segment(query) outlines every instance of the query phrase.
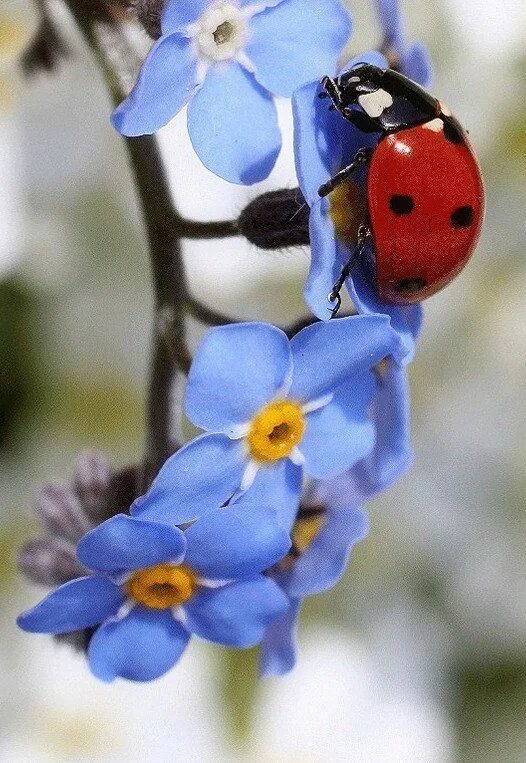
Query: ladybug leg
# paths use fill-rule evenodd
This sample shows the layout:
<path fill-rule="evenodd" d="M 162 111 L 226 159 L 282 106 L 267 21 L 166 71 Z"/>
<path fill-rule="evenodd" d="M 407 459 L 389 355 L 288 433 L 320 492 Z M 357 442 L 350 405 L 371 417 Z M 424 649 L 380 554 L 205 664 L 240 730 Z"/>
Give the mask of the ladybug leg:
<path fill-rule="evenodd" d="M 373 148 L 361 148 L 355 155 L 352 162 L 319 188 L 318 193 L 320 197 L 325 197 L 334 190 L 336 186 L 343 182 L 354 173 L 358 167 L 369 162 L 373 152 Z"/>
<path fill-rule="evenodd" d="M 335 80 L 325 75 L 320 84 L 325 89 L 317 95 L 320 98 L 325 98 L 329 97 L 332 101 L 334 108 L 342 111 L 343 105 L 340 90 Z"/>
<path fill-rule="evenodd" d="M 363 222 L 358 229 L 357 241 L 356 246 L 351 256 L 343 268 L 339 277 L 328 296 L 328 300 L 333 306 L 329 308 L 331 315 L 331 319 L 336 317 L 342 302 L 340 294 L 342 288 L 347 278 L 362 255 L 368 238 L 371 234 L 370 228 Z"/>

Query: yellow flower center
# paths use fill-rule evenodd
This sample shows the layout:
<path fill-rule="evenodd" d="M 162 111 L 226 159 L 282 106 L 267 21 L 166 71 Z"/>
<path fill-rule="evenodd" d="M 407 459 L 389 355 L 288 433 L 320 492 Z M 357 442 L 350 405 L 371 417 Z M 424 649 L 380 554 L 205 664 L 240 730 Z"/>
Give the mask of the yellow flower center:
<path fill-rule="evenodd" d="M 311 545 L 323 528 L 326 522 L 326 517 L 324 507 L 310 507 L 299 514 L 295 522 L 291 532 L 292 547 L 286 556 L 275 566 L 278 571 L 284 571 L 290 569 L 298 558 L 309 549 Z"/>
<path fill-rule="evenodd" d="M 195 573 L 184 565 L 175 566 L 168 564 L 163 564 L 135 572 L 127 583 L 127 593 L 135 600 L 152 609 L 166 609 L 183 603 L 190 599 L 194 593 L 197 583 Z"/>
<path fill-rule="evenodd" d="M 329 196 L 330 214 L 338 237 L 347 243 L 355 241 L 359 225 L 363 222 L 366 214 L 364 197 L 360 187 L 351 178 L 336 186 Z"/>
<path fill-rule="evenodd" d="M 252 458 L 260 462 L 273 462 L 288 456 L 296 445 L 301 441 L 305 428 L 305 421 L 300 405 L 291 401 L 279 401 L 269 405 L 257 414 L 252 420 L 247 438 L 248 449 Z"/>

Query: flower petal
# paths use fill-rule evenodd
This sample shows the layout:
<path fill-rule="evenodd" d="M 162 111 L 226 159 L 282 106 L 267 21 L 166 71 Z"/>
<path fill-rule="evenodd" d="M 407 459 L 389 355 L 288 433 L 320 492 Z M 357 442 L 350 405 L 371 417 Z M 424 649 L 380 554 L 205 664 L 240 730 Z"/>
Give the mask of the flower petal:
<path fill-rule="evenodd" d="M 252 74 L 243 69 L 237 62 L 216 65 L 209 70 L 202 87 L 191 101 L 188 111 L 188 130 L 194 149 L 202 162 L 211 172 L 232 183 L 243 184 L 252 184 L 267 178 L 273 168 L 281 148 L 281 134 L 278 126 L 276 109 L 271 96 L 257 83 Z"/>
<path fill-rule="evenodd" d="M 97 625 L 115 614 L 124 601 L 124 597 L 120 589 L 106 577 L 94 575 L 73 580 L 53 591 L 34 607 L 18 617 L 17 624 L 24 630 L 30 632 L 55 634 L 75 631 Z"/>
<path fill-rule="evenodd" d="M 297 649 L 296 640 L 297 623 L 301 604 L 301 600 L 292 600 L 289 610 L 276 620 L 266 629 L 264 638 L 261 644 L 260 661 L 260 675 L 264 677 L 285 675 L 295 666 Z"/>
<path fill-rule="evenodd" d="M 273 94 L 289 97 L 299 86 L 335 72 L 337 59 L 352 31 L 352 23 L 349 15 L 339 0 L 285 0 L 276 7 L 268 9 L 252 17 L 249 27 L 252 34 L 246 48 L 249 58 L 255 65 L 255 74 L 257 81 Z"/>
<path fill-rule="evenodd" d="M 169 33 L 178 32 L 184 34 L 188 25 L 196 22 L 211 4 L 211 0 L 184 0 L 184 3 L 179 0 L 168 0 L 165 4 L 162 12 L 161 21 L 161 25 L 164 36 Z"/>
<path fill-rule="evenodd" d="M 265 405 L 269 403 L 290 376 L 291 362 L 289 342 L 283 331 L 268 324 L 255 322 L 223 326 L 210 330 L 199 347 L 191 367 L 186 388 L 186 413 L 192 422 L 203 429 L 219 431 L 227 431 L 247 421 Z"/>
<path fill-rule="evenodd" d="M 376 436 L 374 448 L 370 454 L 354 468 L 354 480 L 363 500 L 367 500 L 379 492 L 388 488 L 411 464 L 413 456 L 410 440 L 409 416 L 410 412 L 407 370 L 390 361 L 378 384 L 371 417 L 376 426 Z"/>
<path fill-rule="evenodd" d="M 399 337 L 400 341 L 397 348 L 392 352 L 395 358 L 400 364 L 406 364 L 411 361 L 416 347 L 416 343 L 422 323 L 423 314 L 422 305 L 399 306 L 389 305 L 380 301 L 377 296 L 375 287 L 369 269 L 365 263 L 357 263 L 346 283 L 352 300 L 359 313 L 364 315 L 381 313 L 390 317 L 392 327 Z"/>
<path fill-rule="evenodd" d="M 289 534 L 278 525 L 275 511 L 248 496 L 244 496 L 237 504 L 208 513 L 196 521 L 185 533 L 188 546 L 185 562 L 193 569 L 206 578 L 224 580 L 254 577 L 284 557 L 291 546 Z"/>
<path fill-rule="evenodd" d="M 253 501 L 257 501 L 260 506 L 271 508 L 276 512 L 279 524 L 289 532 L 294 522 L 298 509 L 303 477 L 303 469 L 288 459 L 283 459 L 269 466 L 264 465 L 260 468 L 253 484 L 246 495 Z"/>
<path fill-rule="evenodd" d="M 388 43 L 398 51 L 402 50 L 405 42 L 405 26 L 403 17 L 400 6 L 400 0 L 377 0 L 377 8 L 380 21 L 384 34 L 388 41 Z"/>
<path fill-rule="evenodd" d="M 196 58 L 188 39 L 177 33 L 160 38 L 154 45 L 143 65 L 136 83 L 128 98 L 113 112 L 111 119 L 113 125 L 117 131 L 126 136 L 137 136 L 153 133 L 166 124 L 180 111 L 193 95 L 196 85 Z"/>
<path fill-rule="evenodd" d="M 153 610 L 137 605 L 125 618 L 107 622 L 96 631 L 89 644 L 88 655 L 90 669 L 96 677 L 106 682 L 110 682 L 119 677 L 134 681 L 150 681 L 162 676 L 179 660 L 189 640 L 189 634 L 180 623 L 175 620 L 170 610 Z"/>
<path fill-rule="evenodd" d="M 343 473 L 373 450 L 375 436 L 374 424 L 367 418 L 367 407 L 373 396 L 375 388 L 374 375 L 370 372 L 363 372 L 352 376 L 346 384 L 339 387 L 330 403 L 324 407 L 308 415 L 305 433 L 300 448 L 305 458 L 305 473 L 319 479 L 326 479 Z"/>
<path fill-rule="evenodd" d="M 221 434 L 202 435 L 191 441 L 166 461 L 145 496 L 140 497 L 132 504 L 131 514 L 140 518 L 177 525 L 194 520 L 206 511 L 218 508 L 228 500 L 239 486 L 245 466 L 245 460 L 241 444 Z"/>
<path fill-rule="evenodd" d="M 320 200 L 312 206 L 309 218 L 309 230 L 311 249 L 311 265 L 304 291 L 304 298 L 309 308 L 320 320 L 327 321 L 331 318 L 333 305 L 329 301 L 328 296 L 338 278 L 345 263 L 345 257 L 344 250 L 338 245 L 334 228 L 329 216 L 329 203 L 326 198 Z"/>
<path fill-rule="evenodd" d="M 273 581 L 262 576 L 254 579 L 236 583 L 215 589 L 203 589 L 183 606 L 189 630 L 202 638 L 224 645 L 243 648 L 247 648 L 260 642 L 268 625 L 287 610 L 289 605 L 288 599 Z"/>
<path fill-rule="evenodd" d="M 402 55 L 401 67 L 401 71 L 408 77 L 423 86 L 427 88 L 431 86 L 433 79 L 433 70 L 430 55 L 426 47 L 419 43 L 415 43 Z"/>
<path fill-rule="evenodd" d="M 313 82 L 295 91 L 292 100 L 292 106 L 294 122 L 294 144 L 296 171 L 302 192 L 310 207 L 319 201 L 318 188 L 332 176 L 350 162 L 359 148 L 374 144 L 378 139 L 377 135 L 367 136 L 342 117 L 340 113 L 330 109 L 330 102 L 326 99 L 320 99 L 317 94 L 322 91 L 319 82 Z M 359 62 L 370 63 L 383 67 L 387 64 L 386 59 L 374 50 L 355 58 L 345 67 L 344 72 Z"/>
<path fill-rule="evenodd" d="M 325 525 L 309 547 L 296 561 L 280 582 L 286 593 L 293 598 L 300 598 L 320 593 L 334 586 L 341 578 L 345 570 L 350 552 L 354 545 L 365 537 L 368 531 L 368 518 L 361 510 L 354 508 L 346 508 L 335 512 L 329 516 Z"/>
<path fill-rule="evenodd" d="M 114 572 L 139 569 L 170 561 L 178 562 L 182 560 L 186 547 L 186 540 L 183 532 L 177 528 L 154 522 L 134 518 L 123 514 L 119 514 L 109 519 L 85 535 L 77 545 L 77 558 L 89 569 L 100 571 Z"/>
<path fill-rule="evenodd" d="M 391 328 L 389 318 L 383 315 L 370 315 L 368 316 L 354 316 L 313 324 L 300 331 L 291 341 L 291 348 L 293 359 L 293 379 L 289 397 L 306 402 L 320 398 L 333 391 L 340 385 L 351 380 L 353 375 L 371 368 L 382 359 L 399 351 L 399 340 L 397 335 Z"/>

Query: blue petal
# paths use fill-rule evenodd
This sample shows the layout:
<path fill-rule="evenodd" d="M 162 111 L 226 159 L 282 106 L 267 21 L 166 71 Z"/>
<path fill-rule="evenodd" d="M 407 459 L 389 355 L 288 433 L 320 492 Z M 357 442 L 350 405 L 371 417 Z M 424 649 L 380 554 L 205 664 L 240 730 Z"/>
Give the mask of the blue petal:
<path fill-rule="evenodd" d="M 430 55 L 426 47 L 419 43 L 415 43 L 402 55 L 401 66 L 401 71 L 408 77 L 418 83 L 427 88 L 431 86 L 433 79 L 433 70 Z"/>
<path fill-rule="evenodd" d="M 229 580 L 241 578 L 252 578 L 282 559 L 290 548 L 290 538 L 287 532 L 278 525 L 275 511 L 271 507 L 263 506 L 246 493 L 236 505 L 211 512 L 197 520 L 185 533 L 188 546 L 185 562 L 205 578 L 219 580 Z"/>
<path fill-rule="evenodd" d="M 254 16 L 249 25 L 251 36 L 246 49 L 249 57 L 255 65 L 255 75 L 260 84 L 274 94 L 290 97 L 297 88 L 310 81 L 335 73 L 338 55 L 351 34 L 352 24 L 349 15 L 339 0 L 286 0 L 276 7 L 268 9 Z"/>
<path fill-rule="evenodd" d="M 188 25 L 196 22 L 211 4 L 211 0 L 184 0 L 184 3 L 179 0 L 169 0 L 166 3 L 162 12 L 161 23 L 163 34 L 175 32 L 185 33 Z"/>
<path fill-rule="evenodd" d="M 177 562 L 182 561 L 186 547 L 184 533 L 178 528 L 134 518 L 120 513 L 106 521 L 85 535 L 80 541 L 77 548 L 77 558 L 89 569 L 112 572 L 139 569 L 170 561 Z"/>
<path fill-rule="evenodd" d="M 373 449 L 375 434 L 374 426 L 367 416 L 367 408 L 373 396 L 375 387 L 374 375 L 370 372 L 363 372 L 351 377 L 348 382 L 337 390 L 332 401 L 323 408 L 308 415 L 305 433 L 299 447 L 305 458 L 305 473 L 319 479 L 327 479 L 342 473 L 349 469 Z"/>
<path fill-rule="evenodd" d="M 203 429 L 217 431 L 227 431 L 251 419 L 256 412 L 269 403 L 290 376 L 291 360 L 288 337 L 279 329 L 264 323 L 243 323 L 218 327 L 208 332 L 198 349 L 190 370 L 186 391 L 186 413 L 192 422 Z"/>
<path fill-rule="evenodd" d="M 146 519 L 178 525 L 195 519 L 205 512 L 219 507 L 225 503 L 239 487 L 245 466 L 244 454 L 240 443 L 220 434 L 198 436 L 166 461 L 146 495 L 139 498 L 132 504 L 131 514 Z"/>
<path fill-rule="evenodd" d="M 405 41 L 405 28 L 404 21 L 400 6 L 400 0 L 377 0 L 377 8 L 384 35 L 387 39 L 389 45 L 393 47 L 398 52 L 403 49 Z"/>
<path fill-rule="evenodd" d="M 293 598 L 300 598 L 320 593 L 334 586 L 341 579 L 346 567 L 350 551 L 355 544 L 366 536 L 368 529 L 367 517 L 360 509 L 346 508 L 335 512 L 328 516 L 326 524 L 305 553 L 301 555 L 283 577 L 280 582 L 286 593 Z"/>
<path fill-rule="evenodd" d="M 379 379 L 371 416 L 376 428 L 376 438 L 374 447 L 370 455 L 358 463 L 354 469 L 352 477 L 355 482 L 355 489 L 360 492 L 361 500 L 367 500 L 379 492 L 388 488 L 411 464 L 413 456 L 410 440 L 409 416 L 410 412 L 407 371 L 390 360 L 385 372 Z"/>
<path fill-rule="evenodd" d="M 208 71 L 203 86 L 191 101 L 188 111 L 188 130 L 194 149 L 202 162 L 211 172 L 232 183 L 243 184 L 252 184 L 267 178 L 273 168 L 281 148 L 281 134 L 278 126 L 276 109 L 271 96 L 257 83 L 252 74 L 246 71 L 236 62 L 214 66 Z"/>
<path fill-rule="evenodd" d="M 110 682 L 119 677 L 134 681 L 149 681 L 158 678 L 167 672 L 180 658 L 189 640 L 189 634 L 174 618 L 170 610 L 150 610 L 137 605 L 125 618 L 108 622 L 99 628 L 90 641 L 88 652 L 89 665 L 94 675 L 103 681 Z"/>
<path fill-rule="evenodd" d="M 36 606 L 19 616 L 17 623 L 24 631 L 55 634 L 75 631 L 97 625 L 116 613 L 124 601 L 124 597 L 120 589 L 106 577 L 95 575 L 69 581 L 53 591 Z"/>
<path fill-rule="evenodd" d="M 280 461 L 268 466 L 263 465 L 259 470 L 253 484 L 245 495 L 253 501 L 257 501 L 260 506 L 272 509 L 276 512 L 279 524 L 289 532 L 294 522 L 298 509 L 303 477 L 303 470 L 288 459 L 281 459 Z"/>
<path fill-rule="evenodd" d="M 192 96 L 196 86 L 196 57 L 188 40 L 180 35 L 175 34 L 161 38 L 156 42 L 144 63 L 136 83 L 128 98 L 113 112 L 111 119 L 113 125 L 117 131 L 126 136 L 136 136 L 153 133 L 166 124 L 179 112 Z"/>
<path fill-rule="evenodd" d="M 347 281 L 347 286 L 352 300 L 358 312 L 365 315 L 382 313 L 391 317 L 391 326 L 400 338 L 399 346 L 393 353 L 397 362 L 407 364 L 412 360 L 421 326 L 423 313 L 421 305 L 415 305 L 399 307 L 380 302 L 366 265 L 358 263 L 353 269 L 351 277 Z"/>
<path fill-rule="evenodd" d="M 292 600 L 288 611 L 268 627 L 261 645 L 260 660 L 260 675 L 264 677 L 285 675 L 295 666 L 297 649 L 296 640 L 297 623 L 301 604 L 301 600 Z"/>
<path fill-rule="evenodd" d="M 260 642 L 268 625 L 287 610 L 289 605 L 288 599 L 273 580 L 260 576 L 255 579 L 237 583 L 216 589 L 202 589 L 184 605 L 187 625 L 190 631 L 203 638 L 224 645 L 243 648 L 247 648 Z"/>
<path fill-rule="evenodd" d="M 319 320 L 328 321 L 331 317 L 333 305 L 329 301 L 328 296 L 339 276 L 346 260 L 351 254 L 345 255 L 343 248 L 338 246 L 335 231 L 329 215 L 329 203 L 326 198 L 319 201 L 312 206 L 309 219 L 309 230 L 311 250 L 311 262 L 310 269 L 304 292 L 305 302 Z"/>
<path fill-rule="evenodd" d="M 399 349 L 399 340 L 397 334 L 391 329 L 389 318 L 383 315 L 355 316 L 313 324 L 300 331 L 290 342 L 293 360 L 293 380 L 289 394 L 291 398 L 303 401 L 315 400 L 333 391 L 342 384 L 351 380 L 353 375 L 368 370 L 385 357 L 396 353 Z"/>
<path fill-rule="evenodd" d="M 366 136 L 338 113 L 330 110 L 330 103 L 317 97 L 321 89 L 318 82 L 313 82 L 297 90 L 293 95 L 292 104 L 294 123 L 294 145 L 296 170 L 302 193 L 311 206 L 319 200 L 318 189 L 324 183 L 336 172 L 351 161 L 358 149 L 366 145 L 373 145 L 379 136 Z M 359 61 L 386 66 L 386 58 L 375 52 L 370 52 L 354 59 L 345 67 L 345 71 Z"/>

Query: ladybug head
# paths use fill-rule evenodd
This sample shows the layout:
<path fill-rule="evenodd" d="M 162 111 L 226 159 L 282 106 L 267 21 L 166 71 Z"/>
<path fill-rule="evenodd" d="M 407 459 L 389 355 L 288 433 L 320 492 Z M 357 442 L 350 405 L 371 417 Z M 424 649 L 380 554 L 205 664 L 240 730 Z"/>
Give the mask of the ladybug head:
<path fill-rule="evenodd" d="M 366 63 L 356 63 L 350 70 L 339 76 L 336 80 L 343 101 L 356 102 L 358 94 L 370 93 L 378 90 L 381 86 L 381 82 L 384 72 L 379 67 Z"/>

